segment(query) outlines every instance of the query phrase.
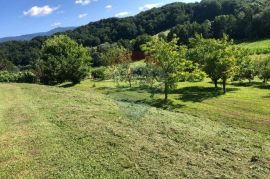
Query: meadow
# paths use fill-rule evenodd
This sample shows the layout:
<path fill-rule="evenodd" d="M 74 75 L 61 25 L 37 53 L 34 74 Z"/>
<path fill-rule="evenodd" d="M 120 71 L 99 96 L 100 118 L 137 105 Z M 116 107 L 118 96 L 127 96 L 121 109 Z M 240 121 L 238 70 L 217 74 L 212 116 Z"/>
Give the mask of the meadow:
<path fill-rule="evenodd" d="M 270 122 L 270 98 L 269 85 L 240 83 L 228 85 L 228 94 L 213 90 L 213 85 L 207 81 L 196 83 L 178 83 L 178 89 L 170 94 L 170 102 L 162 104 L 163 95 L 158 92 L 152 94 L 147 88 L 142 88 L 135 84 L 131 89 L 124 83 L 117 87 L 113 81 L 99 81 L 85 80 L 81 84 L 74 86 L 66 84 L 55 87 L 25 84 L 0 84 L 0 141 L 0 178 L 116 178 L 179 178 L 268 178 L 270 170 L 270 134 L 269 130 Z"/>
<path fill-rule="evenodd" d="M 258 54 L 269 54 L 270 52 L 270 41 L 269 39 L 265 39 L 263 40 L 259 40 L 247 42 L 240 43 L 239 45 L 240 47 L 249 49 L 252 52 Z"/>

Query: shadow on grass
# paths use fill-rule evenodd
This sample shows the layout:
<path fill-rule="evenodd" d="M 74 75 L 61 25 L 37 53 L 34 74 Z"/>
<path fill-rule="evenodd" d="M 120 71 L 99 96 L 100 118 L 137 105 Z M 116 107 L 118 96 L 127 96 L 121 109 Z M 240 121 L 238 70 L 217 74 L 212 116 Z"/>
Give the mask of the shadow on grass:
<path fill-rule="evenodd" d="M 215 98 L 224 94 L 220 88 L 216 89 L 212 87 L 205 87 L 194 86 L 190 87 L 187 87 L 176 90 L 175 93 L 179 94 L 180 96 L 180 98 L 179 99 L 183 101 L 201 102 L 208 99 L 213 98 Z M 227 88 L 227 93 L 233 92 L 239 90 L 238 88 Z"/>
<path fill-rule="evenodd" d="M 262 82 L 234 82 L 232 83 L 231 84 L 231 85 L 239 87 L 252 87 L 262 89 L 270 89 L 270 85 L 268 84 L 266 84 Z"/>
<path fill-rule="evenodd" d="M 182 88 L 172 91 L 173 92 L 171 94 L 175 95 L 176 94 L 180 96 L 178 99 L 165 101 L 162 99 L 158 98 L 154 98 L 154 94 L 160 94 L 163 92 L 160 90 L 155 90 L 153 94 L 153 89 L 145 87 L 132 87 L 134 88 L 121 87 L 115 88 L 107 87 L 97 88 L 100 90 L 104 91 L 104 93 L 108 95 L 112 94 L 112 96 L 114 99 L 119 101 L 133 103 L 146 104 L 154 107 L 166 109 L 174 109 L 183 107 L 186 105 L 180 104 L 182 102 L 189 102 L 187 101 L 195 102 L 201 102 L 208 99 L 217 97 L 223 95 L 222 88 L 216 89 L 213 87 L 207 87 L 193 86 L 191 87 L 186 87 Z M 147 93 L 151 96 L 145 98 L 141 98 L 140 95 L 141 94 L 130 96 L 123 93 L 129 91 L 133 91 L 137 93 Z M 238 88 L 227 88 L 227 92 L 230 93 L 239 90 Z M 117 95 L 113 96 L 115 93 Z"/>

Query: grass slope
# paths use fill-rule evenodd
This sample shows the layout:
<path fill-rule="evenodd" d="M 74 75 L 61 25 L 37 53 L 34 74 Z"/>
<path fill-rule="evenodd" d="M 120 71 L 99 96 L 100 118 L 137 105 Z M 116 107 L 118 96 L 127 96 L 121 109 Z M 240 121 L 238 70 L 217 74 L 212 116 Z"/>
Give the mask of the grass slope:
<path fill-rule="evenodd" d="M 269 54 L 270 52 L 270 39 L 263 39 L 265 40 L 260 40 L 252 42 L 244 42 L 238 45 L 241 47 L 249 49 L 253 52 L 259 54 Z"/>
<path fill-rule="evenodd" d="M 181 108 L 181 112 L 164 110 L 147 105 L 130 101 L 137 96 L 147 97 L 149 95 L 144 91 L 137 91 L 132 92 L 122 89 L 115 95 L 106 90 L 104 83 L 97 84 L 97 88 L 91 88 L 88 81 L 80 85 L 69 88 L 48 87 L 36 85 L 16 84 L 0 84 L 0 178 L 91 178 L 199 178 L 268 178 L 270 170 L 270 139 L 269 132 L 246 129 L 241 126 L 233 125 L 216 120 L 209 119 L 208 110 L 219 105 L 224 104 L 215 114 L 222 112 L 232 116 L 236 115 L 245 117 L 245 112 L 249 112 L 247 116 L 254 113 L 254 119 L 265 125 L 269 119 L 264 119 L 265 112 L 269 112 L 269 108 L 260 106 L 269 104 L 269 91 L 263 90 L 258 94 L 259 89 L 255 88 L 250 94 L 241 95 L 236 91 L 231 95 L 206 100 L 200 104 L 193 101 L 182 101 L 191 107 Z M 246 103 L 250 104 L 251 96 L 257 96 L 254 105 L 257 109 L 246 109 Z M 236 107 L 240 112 L 236 114 L 230 111 Z M 238 106 L 236 97 L 242 105 Z M 192 110 L 198 112 L 192 115 Z M 102 91 L 108 95 L 101 94 Z M 260 98 L 267 95 L 264 99 Z"/>

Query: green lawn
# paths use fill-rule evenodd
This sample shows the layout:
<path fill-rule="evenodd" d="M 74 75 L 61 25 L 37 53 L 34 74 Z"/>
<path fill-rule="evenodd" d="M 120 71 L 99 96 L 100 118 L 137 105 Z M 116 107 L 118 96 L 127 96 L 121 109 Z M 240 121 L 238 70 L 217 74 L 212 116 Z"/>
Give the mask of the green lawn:
<path fill-rule="evenodd" d="M 179 84 L 179 89 L 170 95 L 170 104 L 165 105 L 160 102 L 162 94 L 151 95 L 146 89 L 132 88 L 116 88 L 112 82 L 94 82 L 88 80 L 77 86 L 66 88 L 24 84 L 0 84 L 0 178 L 142 178 L 268 178 L 270 171 L 270 91 L 268 86 L 262 86 L 257 84 L 247 87 L 236 85 L 229 86 L 229 92 L 226 96 L 212 90 L 212 85 L 206 82 L 198 83 L 185 83 Z"/>

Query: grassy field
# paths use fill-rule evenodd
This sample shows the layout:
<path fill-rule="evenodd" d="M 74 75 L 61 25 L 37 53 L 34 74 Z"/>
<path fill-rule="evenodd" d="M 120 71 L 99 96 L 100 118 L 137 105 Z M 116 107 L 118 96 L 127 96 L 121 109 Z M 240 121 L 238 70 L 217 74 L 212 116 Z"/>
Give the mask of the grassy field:
<path fill-rule="evenodd" d="M 179 84 L 179 89 L 172 94 L 170 104 L 164 105 L 160 103 L 161 94 L 151 95 L 146 89 L 132 88 L 115 88 L 113 82 L 94 82 L 88 80 L 77 86 L 49 87 L 37 85 L 17 84 L 0 84 L 0 178 L 141 178 L 268 178 L 270 171 L 270 94 L 269 87 L 257 85 L 246 87 L 235 85 L 229 86 L 229 93 L 225 96 L 211 90 L 211 84 L 206 82 L 193 84 L 189 83 Z"/>
<path fill-rule="evenodd" d="M 240 43 L 239 46 L 245 48 L 249 49 L 250 50 L 255 53 L 260 54 L 269 54 L 270 52 L 270 39 L 263 39 L 265 40 L 260 40 L 252 42 L 248 42 Z"/>

